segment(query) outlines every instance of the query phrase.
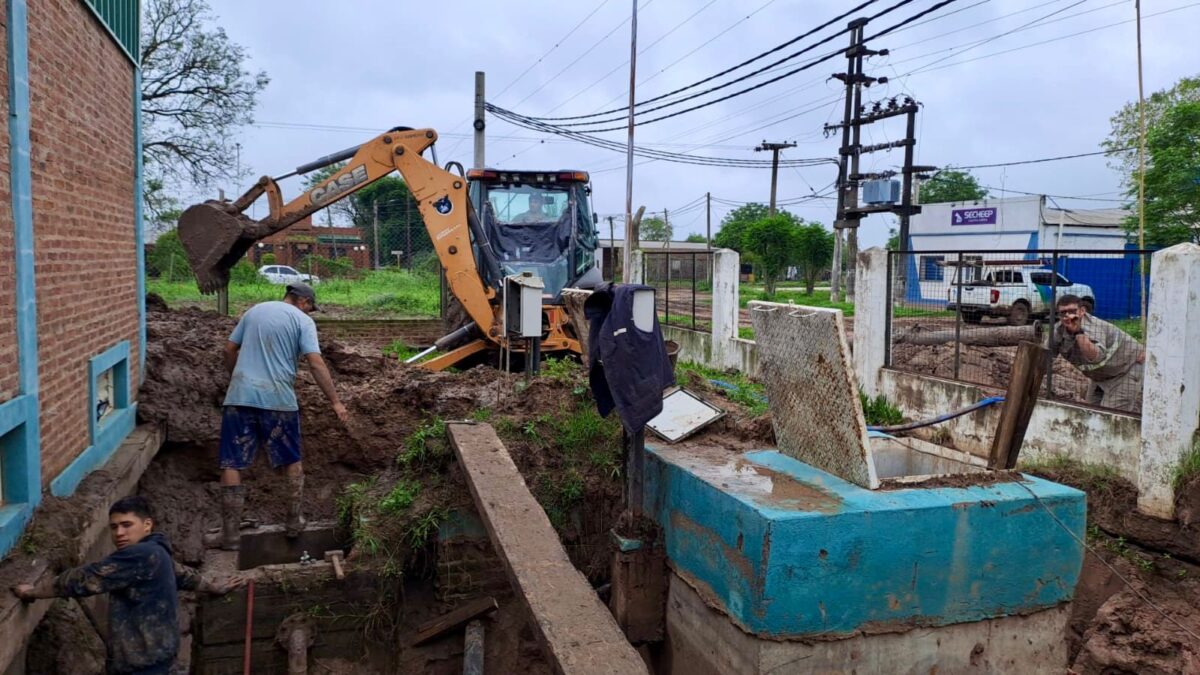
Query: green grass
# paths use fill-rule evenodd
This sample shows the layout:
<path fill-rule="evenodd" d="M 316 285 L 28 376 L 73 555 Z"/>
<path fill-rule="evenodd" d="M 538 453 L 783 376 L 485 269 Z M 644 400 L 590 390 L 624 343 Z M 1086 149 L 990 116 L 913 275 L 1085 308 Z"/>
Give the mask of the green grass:
<path fill-rule="evenodd" d="M 419 353 L 423 350 L 409 346 L 401 340 L 395 340 L 382 349 L 383 354 L 394 358 L 398 360 L 403 361 Z"/>
<path fill-rule="evenodd" d="M 747 408 L 750 413 L 755 416 L 761 415 L 767 412 L 768 408 L 763 385 L 750 379 L 742 373 L 734 372 L 727 373 L 700 365 L 693 362 L 680 361 L 676 368 L 677 373 L 684 374 L 690 373 L 701 379 L 708 380 L 719 380 L 733 385 L 733 389 L 718 388 L 725 396 Z"/>
<path fill-rule="evenodd" d="M 361 279 L 333 279 L 320 282 L 316 287 L 319 304 L 330 309 L 342 309 L 362 316 L 438 316 L 440 309 L 440 294 L 438 280 L 434 275 L 403 270 L 379 270 L 366 272 Z M 201 295 L 194 281 L 172 281 L 150 278 L 147 282 L 147 291 L 158 294 L 170 307 L 182 303 L 190 303 L 216 309 L 216 295 Z M 230 283 L 229 292 L 231 311 L 237 314 L 254 304 L 265 301 L 281 299 L 285 287 L 260 281 Z"/>
<path fill-rule="evenodd" d="M 824 308 L 840 309 L 847 316 L 854 316 L 854 304 L 849 302 L 832 302 L 828 292 L 816 291 L 812 295 L 796 292 L 777 293 L 773 299 L 768 299 L 764 291 L 758 288 L 742 286 L 739 292 L 740 299 L 739 303 L 742 308 L 746 307 L 750 301 L 761 300 L 769 300 L 777 302 L 789 302 L 799 305 Z"/>
<path fill-rule="evenodd" d="M 1174 487 L 1177 491 L 1182 488 L 1194 477 L 1200 474 L 1200 437 L 1195 437 L 1193 441 L 1191 449 L 1184 454 L 1179 463 L 1174 469 L 1172 478 Z"/>
<path fill-rule="evenodd" d="M 1113 320 L 1110 322 L 1139 342 L 1144 342 L 1144 337 L 1142 334 L 1141 322 L 1139 318 L 1133 318 L 1129 319 L 1119 319 Z"/>
<path fill-rule="evenodd" d="M 862 405 L 865 419 L 867 424 L 873 426 L 890 426 L 904 423 L 904 417 L 902 412 L 888 401 L 884 396 L 880 395 L 872 399 L 865 394 L 860 392 L 860 398 Z"/>
<path fill-rule="evenodd" d="M 414 480 L 399 480 L 391 491 L 380 503 L 380 512 L 387 514 L 393 514 L 409 508 L 421 491 L 421 484 Z"/>
<path fill-rule="evenodd" d="M 420 427 L 406 439 L 404 448 L 396 459 L 398 463 L 405 466 L 410 466 L 423 463 L 440 454 L 445 441 L 446 428 L 445 421 L 439 417 L 435 417 Z"/>
<path fill-rule="evenodd" d="M 748 340 L 755 340 L 755 333 L 752 327 L 746 326 L 739 326 L 737 334 L 737 337 Z"/>

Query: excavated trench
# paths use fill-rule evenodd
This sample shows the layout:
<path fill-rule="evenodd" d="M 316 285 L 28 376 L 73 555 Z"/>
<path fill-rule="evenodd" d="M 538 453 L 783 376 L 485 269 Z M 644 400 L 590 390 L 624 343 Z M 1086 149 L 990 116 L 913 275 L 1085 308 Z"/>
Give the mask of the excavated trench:
<path fill-rule="evenodd" d="M 526 388 L 521 378 L 481 366 L 461 373 L 430 373 L 382 356 L 377 348 L 326 340 L 321 346 L 352 420 L 346 427 L 337 422 L 312 379 L 303 371 L 296 386 L 302 409 L 307 514 L 314 527 L 297 543 L 277 533 L 285 516 L 287 485 L 261 458 L 242 477 L 248 489 L 241 555 L 204 548 L 203 534 L 219 524 L 217 449 L 221 403 L 226 382 L 219 350 L 234 325 L 231 319 L 195 310 L 171 311 L 152 301 L 148 315 L 147 379 L 141 390 L 139 418 L 166 426 L 167 442 L 141 478 L 138 491 L 155 505 L 158 527 L 170 537 L 178 560 L 209 575 L 246 574 L 254 579 L 252 620 L 247 622 L 248 588 L 217 598 L 185 597 L 183 666 L 197 673 L 241 673 L 248 633 L 253 673 L 288 673 L 288 645 L 303 645 L 310 673 L 462 672 L 462 630 L 414 647 L 419 626 L 480 595 L 494 596 L 500 608 L 486 624 L 487 672 L 549 672 L 520 601 L 514 597 L 446 441 L 444 420 L 485 420 L 494 426 L 528 485 L 549 516 L 573 562 L 597 588 L 608 582 L 611 557 L 609 534 L 621 510 L 621 457 L 619 424 L 598 418 L 578 366 L 552 365 Z M 1133 672 L 1129 664 L 1154 663 L 1151 672 L 1182 673 L 1198 658 L 1181 633 L 1133 604 L 1137 597 L 1089 555 L 1072 621 L 1074 659 L 1078 673 Z M 28 647 L 27 673 L 102 673 L 103 643 L 77 606 L 61 601 L 51 610 Z M 1101 550 L 1146 593 L 1167 603 L 1169 612 L 1194 630 L 1200 630 L 1200 574 L 1195 566 L 1159 556 L 1149 567 L 1136 556 L 1136 545 L 1123 541 Z M 774 442 L 768 416 L 753 417 L 718 389 L 693 378 L 684 383 L 731 412 L 691 442 L 737 451 L 770 446 Z M 342 550 L 346 576 L 339 580 L 325 552 Z M 1120 515 L 1106 511 L 1100 526 L 1119 538 Z M 1162 537 L 1196 538 L 1194 524 Z M 1101 488 L 1075 480 L 1090 493 Z"/>

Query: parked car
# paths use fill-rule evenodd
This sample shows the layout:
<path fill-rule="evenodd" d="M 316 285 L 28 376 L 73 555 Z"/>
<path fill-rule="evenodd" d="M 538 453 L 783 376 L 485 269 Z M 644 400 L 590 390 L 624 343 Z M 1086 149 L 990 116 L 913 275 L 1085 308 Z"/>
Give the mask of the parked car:
<path fill-rule="evenodd" d="M 1047 317 L 1051 313 L 1053 297 L 1071 294 L 1080 297 L 1085 308 L 1092 313 L 1095 307 L 1094 292 L 1089 285 L 1072 282 L 1063 276 L 1046 267 L 1006 265 L 1002 266 L 973 265 L 957 268 L 947 292 L 948 309 L 954 311 L 961 310 L 963 320 L 968 323 L 979 323 L 984 316 L 1006 318 L 1011 325 L 1025 325 L 1035 318 Z M 959 304 L 959 288 L 961 284 L 961 308 Z"/>
<path fill-rule="evenodd" d="M 302 282 L 314 285 L 320 283 L 319 276 L 304 274 L 289 266 L 283 265 L 269 265 L 259 268 L 258 273 L 273 284 L 287 284 L 297 282 Z"/>

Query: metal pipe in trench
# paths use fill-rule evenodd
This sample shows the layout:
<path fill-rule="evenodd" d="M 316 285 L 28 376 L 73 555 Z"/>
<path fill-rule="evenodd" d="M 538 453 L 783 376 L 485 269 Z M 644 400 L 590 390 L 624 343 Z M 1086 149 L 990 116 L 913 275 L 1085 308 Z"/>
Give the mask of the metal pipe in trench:
<path fill-rule="evenodd" d="M 291 630 L 288 637 L 288 675 L 306 675 L 308 671 L 307 660 L 307 652 L 310 642 L 310 628 L 307 623 L 300 623 Z"/>

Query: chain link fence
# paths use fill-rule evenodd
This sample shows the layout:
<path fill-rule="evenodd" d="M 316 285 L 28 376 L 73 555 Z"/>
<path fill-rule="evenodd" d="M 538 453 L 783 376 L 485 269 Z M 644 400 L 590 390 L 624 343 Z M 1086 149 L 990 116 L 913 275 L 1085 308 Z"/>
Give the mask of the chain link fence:
<path fill-rule="evenodd" d="M 1143 295 L 1149 283 L 1150 250 L 1115 249 L 1111 250 L 1023 250 L 979 251 L 953 250 L 890 252 L 889 261 L 890 306 L 887 365 L 892 368 L 1000 389 L 1006 388 L 1016 348 L 1021 341 L 1036 341 L 1050 347 L 1054 361 L 1047 375 L 1043 397 L 1139 414 L 1144 343 L 1142 332 Z"/>

